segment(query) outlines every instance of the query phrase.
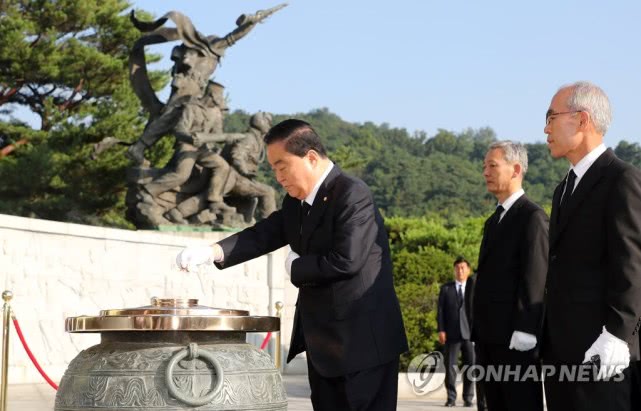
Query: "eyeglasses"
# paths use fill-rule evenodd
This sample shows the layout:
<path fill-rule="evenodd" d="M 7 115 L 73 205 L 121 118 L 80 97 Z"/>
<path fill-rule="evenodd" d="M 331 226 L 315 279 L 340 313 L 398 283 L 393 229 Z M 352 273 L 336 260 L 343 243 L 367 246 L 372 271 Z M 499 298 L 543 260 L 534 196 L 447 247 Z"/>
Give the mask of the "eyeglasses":
<path fill-rule="evenodd" d="M 582 110 L 574 110 L 576 111 L 557 112 L 559 113 L 550 112 L 546 113 L 546 126 L 549 125 L 552 120 L 557 116 L 565 114 L 574 114 L 584 111 Z"/>

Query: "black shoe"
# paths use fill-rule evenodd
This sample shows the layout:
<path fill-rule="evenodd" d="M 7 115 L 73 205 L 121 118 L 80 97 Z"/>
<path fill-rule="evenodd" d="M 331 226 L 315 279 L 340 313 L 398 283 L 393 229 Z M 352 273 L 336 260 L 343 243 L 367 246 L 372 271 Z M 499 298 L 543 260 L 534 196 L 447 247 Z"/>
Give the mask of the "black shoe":
<path fill-rule="evenodd" d="M 474 404 L 470 401 L 465 401 L 464 403 L 464 407 L 472 407 L 473 405 Z"/>
<path fill-rule="evenodd" d="M 455 402 L 453 401 L 448 401 L 443 405 L 446 407 L 453 407 L 455 406 Z"/>

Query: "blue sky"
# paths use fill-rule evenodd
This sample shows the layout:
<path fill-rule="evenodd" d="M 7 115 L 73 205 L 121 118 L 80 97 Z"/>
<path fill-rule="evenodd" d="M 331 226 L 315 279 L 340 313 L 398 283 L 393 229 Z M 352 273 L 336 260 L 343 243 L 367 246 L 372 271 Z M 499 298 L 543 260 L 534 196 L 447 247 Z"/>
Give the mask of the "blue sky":
<path fill-rule="evenodd" d="M 605 141 L 612 146 L 621 139 L 641 143 L 641 128 L 636 123 L 641 91 L 641 1 L 552 1 L 394 0 L 290 0 L 289 5 L 231 48 L 215 76 L 228 90 L 232 109 L 241 108 L 250 112 L 261 110 L 283 113 L 306 112 L 312 108 L 327 107 L 347 121 L 385 123 L 410 130 L 426 130 L 431 136 L 439 128 L 457 131 L 470 127 L 491 126 L 502 139 L 514 139 L 529 142 L 544 141 L 544 116 L 552 96 L 560 85 L 577 80 L 590 80 L 603 87 L 610 97 L 615 118 Z M 223 35 L 232 30 L 237 15 L 276 5 L 278 0 L 254 0 L 178 1 L 138 0 L 133 5 L 160 15 L 174 8 L 187 14 L 202 33 Z"/>
<path fill-rule="evenodd" d="M 430 136 L 440 128 L 457 131 L 467 128 L 492 127 L 500 138 L 532 142 L 544 141 L 544 116 L 552 96 L 560 85 L 577 80 L 590 80 L 603 87 L 610 97 L 614 112 L 614 122 L 605 140 L 610 146 L 622 139 L 641 143 L 641 128 L 636 123 L 641 91 L 641 1 L 547 0 L 532 1 L 416 0 L 290 0 L 289 5 L 229 49 L 214 78 L 227 87 L 231 109 L 258 110 L 293 114 L 325 106 L 347 121 L 384 123 L 413 130 L 425 130 Z M 136 0 L 133 5 L 159 16 L 170 10 L 181 11 L 192 19 L 198 30 L 206 34 L 224 35 L 233 29 L 238 15 L 277 5 L 279 0 L 216 0 L 204 1 Z M 155 46 L 153 50 L 168 55 L 170 47 Z M 171 64 L 168 58 L 157 67 L 168 68 Z"/>

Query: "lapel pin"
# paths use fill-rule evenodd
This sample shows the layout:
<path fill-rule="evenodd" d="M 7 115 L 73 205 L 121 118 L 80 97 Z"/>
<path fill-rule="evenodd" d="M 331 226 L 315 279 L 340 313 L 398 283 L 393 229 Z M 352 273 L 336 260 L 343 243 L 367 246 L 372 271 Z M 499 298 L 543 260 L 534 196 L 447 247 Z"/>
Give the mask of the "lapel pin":
<path fill-rule="evenodd" d="M 325 202 L 327 201 L 327 197 L 325 196 L 323 199 L 324 203 Z"/>

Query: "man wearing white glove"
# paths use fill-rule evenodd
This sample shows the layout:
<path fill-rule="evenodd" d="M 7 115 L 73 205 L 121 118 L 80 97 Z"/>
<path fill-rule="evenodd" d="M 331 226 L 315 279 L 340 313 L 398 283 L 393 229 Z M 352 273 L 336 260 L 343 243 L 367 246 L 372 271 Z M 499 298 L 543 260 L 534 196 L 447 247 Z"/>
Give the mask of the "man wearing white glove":
<path fill-rule="evenodd" d="M 514 331 L 511 338 L 509 349 L 513 349 L 519 351 L 528 351 L 534 349 L 537 343 L 537 339 L 535 335 L 519 331 Z"/>
<path fill-rule="evenodd" d="M 178 265 L 183 268 L 213 260 L 218 268 L 234 266 L 288 245 L 292 248 L 286 259 L 285 268 L 292 282 L 299 290 L 288 360 L 306 350 L 312 403 L 315 410 L 396 410 L 398 379 L 399 355 L 408 349 L 399 303 L 393 287 L 391 258 L 388 241 L 382 218 L 365 183 L 344 173 L 329 160 L 319 137 L 310 125 L 303 121 L 291 119 L 277 124 L 263 137 L 267 147 L 267 157 L 278 181 L 287 192 L 281 208 L 255 225 L 229 237 L 210 247 L 185 249 L 178 258 Z"/>
<path fill-rule="evenodd" d="M 628 367 L 630 360 L 630 353 L 628 344 L 624 341 L 611 334 L 603 326 L 603 331 L 589 349 L 586 351 L 583 362 L 586 363 L 594 362 L 598 369 L 597 380 L 606 380 L 621 372 Z"/>
<path fill-rule="evenodd" d="M 550 411 L 581 410 L 635 411 L 630 403 L 632 386 L 628 363 L 639 360 L 639 320 L 641 313 L 641 171 L 620 159 L 602 143 L 611 119 L 610 101 L 602 89 L 588 82 L 578 82 L 560 88 L 553 97 L 546 115 L 545 130 L 551 157 L 568 159 L 570 170 L 554 191 L 550 224 L 550 248 L 542 351 L 543 363 L 567 368 L 576 367 L 583 363 L 594 363 L 589 380 L 561 380 L 558 372 L 545 380 L 547 406 Z"/>
<path fill-rule="evenodd" d="M 219 262 L 223 260 L 223 252 L 221 247 L 217 244 L 210 245 L 202 245 L 188 246 L 177 255 L 176 260 L 176 264 L 181 270 L 190 271 L 195 271 L 197 266 L 207 263 Z"/>
<path fill-rule="evenodd" d="M 179 268 L 184 271 L 192 272 L 196 271 L 198 266 L 207 263 L 211 264 L 216 262 L 221 263 L 224 259 L 222 247 L 216 243 L 212 245 L 200 245 L 188 246 L 179 253 L 176 258 L 176 263 Z M 292 264 L 296 259 L 300 257 L 297 253 L 290 249 L 285 261 L 285 270 L 287 275 L 291 277 L 291 270 Z"/>
<path fill-rule="evenodd" d="M 537 345 L 543 311 L 543 299 L 548 252 L 548 219 L 544 211 L 525 196 L 522 183 L 528 165 L 527 152 L 523 145 L 508 141 L 492 143 L 485 157 L 483 173 L 488 191 L 496 197 L 498 204 L 494 213 L 485 223 L 480 251 L 473 300 L 472 337 L 476 344 L 477 364 L 486 367 L 486 376 L 491 370 L 487 367 L 492 367 L 504 376 L 502 380 L 484 380 L 477 382 L 485 392 L 486 402 L 489 410 L 543 411 L 542 385 L 538 376 L 540 371 Z"/>

